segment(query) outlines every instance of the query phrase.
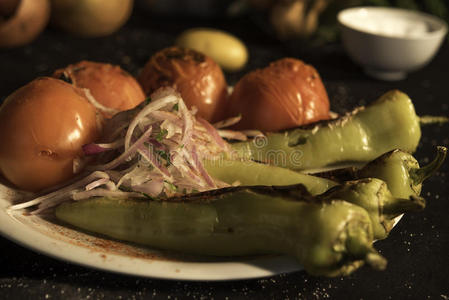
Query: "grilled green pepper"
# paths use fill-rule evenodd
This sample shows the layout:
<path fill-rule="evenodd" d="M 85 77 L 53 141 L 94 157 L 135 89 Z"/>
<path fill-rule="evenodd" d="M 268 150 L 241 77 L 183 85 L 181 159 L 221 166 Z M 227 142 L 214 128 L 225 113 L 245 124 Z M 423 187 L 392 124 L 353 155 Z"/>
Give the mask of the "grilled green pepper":
<path fill-rule="evenodd" d="M 395 90 L 386 93 L 373 103 L 365 108 L 361 107 L 349 114 L 338 119 L 315 125 L 311 128 L 299 128 L 279 133 L 268 133 L 266 138 L 257 138 L 247 142 L 233 143 L 233 157 L 256 160 L 296 170 L 313 169 L 348 161 L 364 162 L 369 161 L 388 151 L 398 148 L 412 153 L 416 150 L 421 135 L 420 120 L 409 97 L 400 91 Z"/>
<path fill-rule="evenodd" d="M 447 153 L 447 148 L 442 146 L 436 146 L 437 154 L 433 161 L 424 167 L 420 167 L 418 161 L 410 154 L 404 151 L 397 149 L 384 154 L 372 161 L 360 169 L 352 167 L 334 170 L 315 174 L 315 175 L 333 180 L 340 183 L 345 181 L 369 177 L 373 177 L 381 179 L 387 183 L 388 188 L 395 197 L 408 198 L 411 196 L 419 196 L 421 191 L 423 181 L 433 175 L 440 167 L 444 161 Z"/>
<path fill-rule="evenodd" d="M 288 169 L 260 163 L 252 161 L 226 160 L 221 159 L 214 161 L 205 161 L 204 165 L 209 174 L 213 177 L 232 185 L 232 184 L 237 183 L 244 186 L 263 185 L 289 185 L 302 183 L 312 195 L 316 195 L 321 194 L 337 184 L 335 181 L 330 180 L 301 173 Z"/>
<path fill-rule="evenodd" d="M 411 154 L 398 150 L 388 152 L 366 165 L 363 169 L 347 168 L 316 174 L 333 180 L 330 180 L 296 172 L 286 169 L 249 161 L 226 161 L 206 162 L 205 165 L 211 175 L 226 182 L 231 183 L 237 180 L 243 185 L 270 184 L 283 185 L 301 183 L 314 195 L 323 193 L 338 183 L 343 184 L 327 192 L 323 197 L 343 198 L 347 201 L 365 208 L 369 213 L 373 223 L 375 239 L 382 239 L 386 238 L 399 215 L 411 211 L 423 209 L 425 205 L 424 199 L 418 197 L 420 193 L 422 181 L 430 176 L 439 168 L 445 157 L 446 148 L 439 146 L 437 156 L 434 161 L 427 166 L 420 168 L 417 161 Z M 352 181 L 361 178 L 366 178 L 366 180 Z"/>
<path fill-rule="evenodd" d="M 362 207 L 367 210 L 372 221 L 374 236 L 375 239 L 382 239 L 386 238 L 393 227 L 398 216 L 406 212 L 422 210 L 425 206 L 425 200 L 415 195 L 405 198 L 400 198 L 394 197 L 388 188 L 385 182 L 376 178 L 366 178 L 358 180 L 345 182 L 340 186 L 332 188 L 320 197 L 327 199 L 332 199 L 339 198 Z"/>
<path fill-rule="evenodd" d="M 377 269 L 384 269 L 387 261 L 372 248 L 373 234 L 371 220 L 365 209 L 339 199 L 329 199 L 318 201 L 309 194 L 301 184 L 287 187 L 234 187 L 211 191 L 178 198 L 170 198 L 163 201 L 128 199 L 96 198 L 79 202 L 61 204 L 56 210 L 56 216 L 61 220 L 80 228 L 99 233 L 115 238 L 160 248 L 202 255 L 231 256 L 275 253 L 295 256 L 308 272 L 315 275 L 335 276 L 349 274 L 366 262 Z"/>

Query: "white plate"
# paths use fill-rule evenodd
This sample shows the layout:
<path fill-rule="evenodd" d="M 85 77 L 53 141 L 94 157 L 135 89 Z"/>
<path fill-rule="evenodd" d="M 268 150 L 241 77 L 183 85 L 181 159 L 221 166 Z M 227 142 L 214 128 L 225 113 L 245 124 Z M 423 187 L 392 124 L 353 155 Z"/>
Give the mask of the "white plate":
<path fill-rule="evenodd" d="M 193 280 L 233 280 L 259 278 L 302 270 L 303 268 L 294 258 L 285 256 L 273 255 L 237 258 L 233 257 L 229 259 L 181 255 L 157 250 L 87 234 L 60 225 L 55 221 L 32 215 L 27 215 L 20 211 L 8 211 L 8 207 L 25 196 L 0 184 L 0 234 L 7 238 L 33 250 L 59 259 L 85 266 L 113 272 L 146 277 L 168 279 Z M 396 218 L 395 226 L 403 215 Z"/>
<path fill-rule="evenodd" d="M 36 216 L 24 215 L 21 211 L 8 212 L 8 207 L 24 196 L 0 184 L 0 234 L 35 251 L 70 262 L 107 271 L 154 278 L 193 280 L 229 280 L 259 278 L 287 272 L 297 271 L 303 268 L 292 258 L 284 256 L 264 256 L 226 259 L 180 256 L 120 242 L 114 241 L 83 233 L 61 226 L 54 222 Z"/>

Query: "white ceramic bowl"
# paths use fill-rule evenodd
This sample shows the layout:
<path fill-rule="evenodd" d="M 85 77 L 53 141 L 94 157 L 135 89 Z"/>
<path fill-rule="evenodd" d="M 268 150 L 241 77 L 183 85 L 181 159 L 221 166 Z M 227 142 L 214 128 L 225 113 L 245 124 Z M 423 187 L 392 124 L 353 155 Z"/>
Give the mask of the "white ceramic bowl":
<path fill-rule="evenodd" d="M 337 18 L 341 28 L 343 45 L 351 59 L 362 66 L 367 74 L 382 80 L 399 80 L 405 78 L 408 72 L 416 70 L 430 62 L 437 52 L 447 32 L 447 24 L 439 18 L 427 14 L 403 9 L 382 7 L 356 7 L 343 10 L 339 13 Z"/>

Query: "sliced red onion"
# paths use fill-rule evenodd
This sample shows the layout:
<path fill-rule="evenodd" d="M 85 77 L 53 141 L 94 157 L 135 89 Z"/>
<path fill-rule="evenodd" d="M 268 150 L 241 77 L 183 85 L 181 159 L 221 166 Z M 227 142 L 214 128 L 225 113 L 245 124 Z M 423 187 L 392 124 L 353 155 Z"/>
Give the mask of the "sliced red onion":
<path fill-rule="evenodd" d="M 118 113 L 119 111 L 119 110 L 108 107 L 105 106 L 100 103 L 94 98 L 89 89 L 85 88 L 81 89 L 83 90 L 86 97 L 93 106 L 94 104 L 94 107 L 103 112 L 110 115 L 114 115 Z"/>
<path fill-rule="evenodd" d="M 160 143 L 160 142 L 155 139 L 151 138 L 150 140 L 149 138 L 149 143 L 153 145 L 154 149 L 160 150 L 158 149 L 163 149 L 164 145 Z"/>
<path fill-rule="evenodd" d="M 265 137 L 264 133 L 262 131 L 258 130 L 244 130 L 240 131 L 240 132 L 248 137 L 257 137 L 255 136 L 261 137 Z"/>
<path fill-rule="evenodd" d="M 10 209 L 19 209 L 32 206 L 39 205 L 38 210 L 34 213 L 40 213 L 45 210 L 69 199 L 80 200 L 96 196 L 115 197 L 143 197 L 143 193 L 152 197 L 161 196 L 168 197 L 184 189 L 190 192 L 194 190 L 203 191 L 228 185 L 226 183 L 213 179 L 207 172 L 202 162 L 205 157 L 214 158 L 221 153 L 230 149 L 227 144 L 220 136 L 220 132 L 205 120 L 193 116 L 194 110 L 189 111 L 182 100 L 179 94 L 172 89 L 163 89 L 152 95 L 153 102 L 145 106 L 141 105 L 136 109 L 118 114 L 108 122 L 106 128 L 107 136 L 102 138 L 109 143 L 98 143 L 85 145 L 83 149 L 86 155 L 96 154 L 121 147 L 125 149 L 123 153 L 108 163 L 91 167 L 98 171 L 59 190 L 24 203 L 13 206 Z M 166 166 L 161 162 L 156 151 L 165 151 L 170 157 L 170 165 Z M 116 167 L 129 162 L 131 158 L 136 159 L 135 163 L 124 170 Z M 126 192 L 118 190 L 121 185 L 130 188 L 133 192 Z M 234 138 L 239 136 L 239 132 L 225 131 Z M 169 134 L 159 136 L 159 131 L 166 129 Z M 177 102 L 178 110 L 174 112 L 174 106 Z M 176 186 L 176 190 L 171 189 L 172 184 Z"/>
<path fill-rule="evenodd" d="M 58 190 L 45 195 L 41 196 L 29 201 L 11 206 L 10 209 L 12 210 L 16 210 L 25 208 L 40 204 L 49 203 L 53 203 L 60 204 L 56 201 L 62 200 L 60 199 L 65 198 L 69 195 L 75 190 L 81 188 L 93 181 L 98 179 L 105 178 L 109 179 L 109 175 L 104 172 L 99 171 L 95 171 L 88 176 L 70 185 Z M 51 205 L 50 207 L 55 205 Z"/>
<path fill-rule="evenodd" d="M 85 190 L 88 191 L 103 185 L 106 186 L 107 189 L 112 190 L 116 190 L 116 186 L 110 179 L 106 178 L 101 178 L 86 185 Z"/>
<path fill-rule="evenodd" d="M 152 94 L 153 102 L 145 106 L 133 119 L 128 127 L 127 132 L 125 136 L 125 153 L 129 149 L 130 145 L 131 138 L 135 128 L 143 118 L 153 111 L 159 110 L 169 105 L 173 105 L 179 102 L 180 98 L 179 94 L 178 94 L 172 89 L 166 89 L 168 90 L 163 90 L 156 93 Z"/>
<path fill-rule="evenodd" d="M 135 191 L 144 193 L 149 195 L 153 197 L 155 197 L 159 196 L 162 192 L 164 185 L 164 181 L 161 179 L 155 179 L 139 185 L 134 185 L 130 188 Z"/>
<path fill-rule="evenodd" d="M 179 101 L 178 106 L 179 111 L 183 117 L 184 123 L 182 127 L 183 128 L 182 132 L 181 145 L 185 146 L 186 148 L 191 142 L 192 132 L 193 126 L 193 122 L 192 118 L 193 118 L 183 101 Z"/>
<path fill-rule="evenodd" d="M 87 156 L 94 155 L 107 151 L 111 150 L 111 148 L 105 148 L 95 143 L 91 143 L 82 146 L 83 154 Z"/>
<path fill-rule="evenodd" d="M 183 122 L 181 118 L 175 114 L 171 112 L 165 111 L 154 111 L 150 113 L 151 118 L 152 117 L 158 121 L 162 121 L 167 120 L 181 127 Z"/>
<path fill-rule="evenodd" d="M 225 128 L 236 124 L 241 120 L 242 116 L 241 115 L 237 115 L 239 116 L 229 118 L 215 123 L 214 122 L 213 127 L 215 127 L 217 129 Z"/>
<path fill-rule="evenodd" d="M 152 129 L 151 127 L 146 131 L 142 134 L 142 135 L 131 147 L 124 151 L 121 155 L 110 162 L 102 165 L 98 165 L 90 167 L 90 168 L 103 171 L 105 170 L 112 169 L 116 167 L 130 158 L 136 153 L 137 149 L 143 145 L 147 140 L 151 134 L 152 133 Z"/>
<path fill-rule="evenodd" d="M 113 191 L 106 189 L 101 188 L 97 188 L 92 190 L 79 192 L 72 195 L 72 199 L 76 201 L 87 199 L 93 197 L 108 197 L 129 198 L 142 198 L 146 197 L 141 193 L 135 192 L 126 192 L 118 190 L 113 190 Z"/>
<path fill-rule="evenodd" d="M 171 175 L 168 171 L 166 167 L 165 167 L 161 164 L 153 153 L 144 147 L 141 147 L 136 151 L 144 158 L 157 170 L 168 180 L 173 180 L 172 176 Z"/>
<path fill-rule="evenodd" d="M 242 141 L 246 141 L 248 139 L 246 135 L 238 131 L 227 130 L 221 129 L 222 130 L 218 130 L 219 135 L 224 138 L 238 140 Z"/>
<path fill-rule="evenodd" d="M 79 189 L 73 189 L 73 190 L 61 192 L 61 193 L 48 198 L 41 202 L 36 210 L 32 211 L 31 214 L 35 215 L 40 214 L 40 213 L 58 205 L 64 202 L 68 202 L 73 195 L 74 194 L 81 190 Z"/>
<path fill-rule="evenodd" d="M 207 172 L 204 167 L 201 160 L 198 157 L 195 144 L 192 147 L 192 157 L 195 164 L 196 169 L 198 170 L 202 177 L 209 186 L 213 188 L 216 188 L 216 186 L 213 180 Z"/>
<path fill-rule="evenodd" d="M 202 118 L 201 117 L 197 117 L 197 121 L 203 125 L 207 130 L 209 134 L 213 137 L 215 142 L 224 150 L 228 149 L 227 148 L 227 144 L 222 138 L 214 127 L 208 122 Z"/>

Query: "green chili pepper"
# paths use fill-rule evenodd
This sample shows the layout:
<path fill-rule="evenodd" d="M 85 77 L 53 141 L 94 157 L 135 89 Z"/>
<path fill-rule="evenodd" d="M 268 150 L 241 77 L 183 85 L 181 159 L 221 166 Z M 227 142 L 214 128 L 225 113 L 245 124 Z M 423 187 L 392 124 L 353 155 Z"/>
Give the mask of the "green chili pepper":
<path fill-rule="evenodd" d="M 446 148 L 438 146 L 438 156 L 433 162 L 420 170 L 416 160 L 412 155 L 402 151 L 394 150 L 383 155 L 371 162 L 358 172 L 354 167 L 316 174 L 333 180 L 327 179 L 296 172 L 286 169 L 264 164 L 248 161 L 219 161 L 205 162 L 205 166 L 212 176 L 231 184 L 232 182 L 237 181 L 244 185 L 268 185 L 272 184 L 279 185 L 284 185 L 302 183 L 312 195 L 317 195 L 323 193 L 338 183 L 343 185 L 330 190 L 324 196 L 330 193 L 331 197 L 341 197 L 347 201 L 365 208 L 369 213 L 372 220 L 376 239 L 382 239 L 386 238 L 398 216 L 406 212 L 423 209 L 425 205 L 424 199 L 418 197 L 422 181 L 438 169 L 444 159 Z M 360 178 L 369 178 L 360 182 L 352 181 L 347 183 L 343 182 Z M 421 174 L 415 179 L 411 178 L 411 174 Z M 343 190 L 345 196 L 340 196 Z M 340 192 L 334 195 L 335 190 Z"/>
<path fill-rule="evenodd" d="M 361 178 L 368 176 L 379 178 L 387 182 L 389 189 L 395 197 L 407 198 L 415 195 L 419 195 L 421 191 L 423 181 L 433 175 L 440 167 L 444 161 L 447 153 L 447 148 L 438 145 L 437 150 L 437 154 L 434 160 L 424 167 L 420 167 L 418 161 L 410 154 L 400 150 L 394 150 L 381 156 L 364 167 L 358 172 L 358 177 Z"/>
<path fill-rule="evenodd" d="M 233 187 L 159 201 L 128 199 L 96 198 L 78 202 L 61 204 L 56 210 L 56 216 L 61 220 L 80 228 L 119 239 L 151 246 L 156 248 L 172 250 L 201 255 L 228 256 L 263 254 L 285 254 L 295 256 L 308 272 L 315 275 L 335 276 L 349 274 L 365 262 L 377 269 L 384 269 L 387 261 L 372 248 L 373 234 L 371 220 L 365 209 L 339 199 L 318 200 L 309 194 L 301 184 L 287 187 Z"/>
<path fill-rule="evenodd" d="M 209 174 L 214 178 L 218 179 L 232 185 L 236 183 L 245 186 L 264 185 L 268 186 L 275 185 L 289 185 L 302 183 L 312 195 L 316 195 L 321 194 L 337 184 L 335 181 L 330 180 L 293 171 L 288 169 L 251 161 L 224 160 L 220 159 L 215 161 L 204 161 L 204 165 Z"/>
<path fill-rule="evenodd" d="M 421 136 L 420 119 L 416 114 L 412 103 L 409 97 L 400 91 L 394 90 L 385 94 L 369 106 L 356 109 L 351 113 L 338 119 L 317 124 L 310 128 L 300 128 L 278 133 L 268 133 L 266 138 L 257 138 L 248 142 L 233 143 L 234 152 L 232 156 L 260 161 L 296 170 L 313 169 L 348 161 L 364 162 L 369 161 L 388 151 L 399 148 L 409 152 L 415 152 Z"/>
<path fill-rule="evenodd" d="M 411 196 L 419 196 L 421 191 L 423 181 L 433 175 L 440 167 L 444 161 L 447 153 L 447 148 L 442 146 L 436 146 L 437 154 L 433 161 L 424 167 L 420 167 L 418 161 L 410 154 L 404 151 L 396 149 L 382 155 L 369 163 L 361 169 L 353 168 L 347 168 L 314 174 L 315 175 L 341 182 L 368 177 L 373 177 L 381 179 L 386 182 L 393 196 L 403 198 L 408 198 Z"/>
<path fill-rule="evenodd" d="M 394 197 L 388 188 L 385 182 L 376 178 L 367 178 L 358 180 L 345 182 L 343 185 L 332 188 L 320 197 L 327 199 L 332 199 L 339 198 L 362 207 L 367 210 L 372 221 L 374 236 L 375 239 L 382 239 L 386 238 L 396 222 L 397 217 L 406 212 L 422 210 L 425 206 L 425 200 L 415 195 L 408 198 L 400 198 Z"/>

